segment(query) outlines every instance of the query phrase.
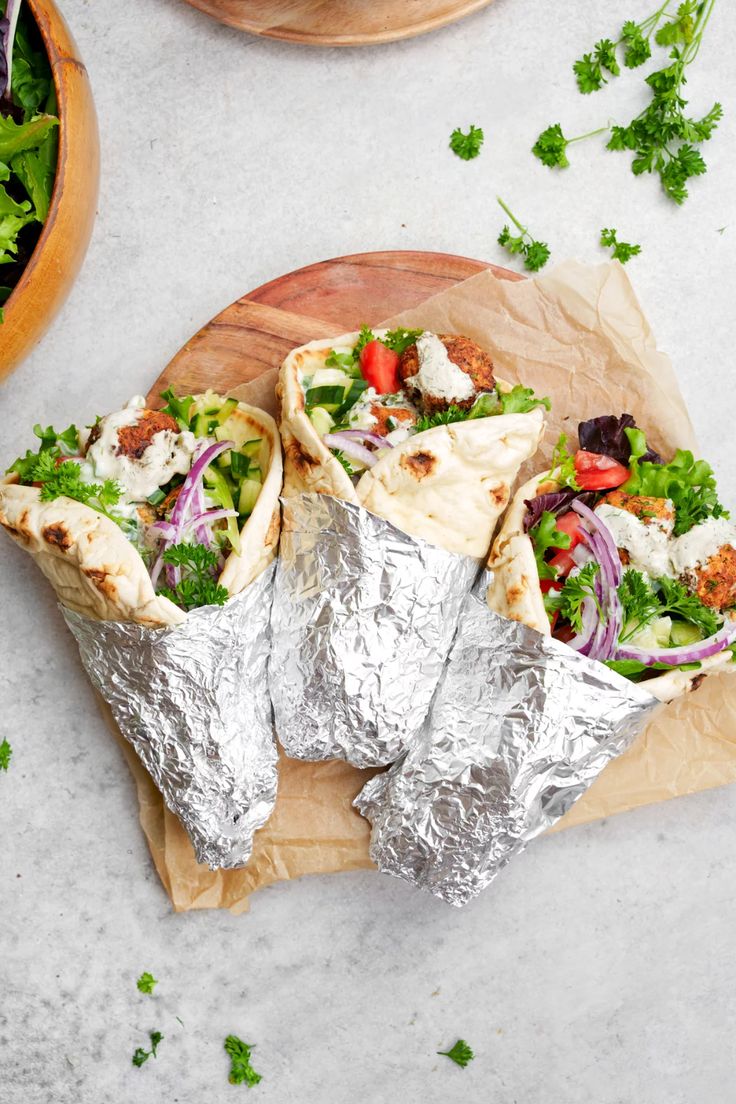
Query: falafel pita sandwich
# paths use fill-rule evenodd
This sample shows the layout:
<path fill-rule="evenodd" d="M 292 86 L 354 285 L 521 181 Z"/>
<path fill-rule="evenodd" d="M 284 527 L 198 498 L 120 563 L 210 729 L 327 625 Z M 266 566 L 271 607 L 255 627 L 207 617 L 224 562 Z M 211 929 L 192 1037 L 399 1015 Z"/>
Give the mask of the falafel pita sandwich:
<path fill-rule="evenodd" d="M 705 676 L 717 670 L 735 671 L 736 625 L 736 528 L 719 500 L 711 466 L 680 449 L 668 463 L 648 448 L 645 437 L 630 414 L 593 418 L 578 425 L 580 447 L 572 455 L 561 437 L 550 470 L 530 480 L 516 492 L 494 544 L 489 565 L 495 576 L 487 594 L 490 609 L 557 639 L 642 686 L 660 701 L 667 702 L 699 686 Z"/>
<path fill-rule="evenodd" d="M 293 349 L 281 366 L 278 385 L 285 470 L 282 553 L 277 567 L 272 618 L 273 640 L 270 680 L 278 735 L 288 755 L 306 759 L 344 758 L 357 766 L 378 766 L 394 761 L 424 717 L 450 645 L 460 606 L 487 554 L 496 523 L 507 504 L 520 466 L 533 455 L 542 436 L 547 399 L 496 378 L 490 355 L 467 337 L 416 330 L 363 330 Z"/>
<path fill-rule="evenodd" d="M 265 822 L 276 797 L 276 762 L 267 692 L 265 688 L 272 565 L 279 537 L 282 458 L 276 423 L 266 412 L 213 392 L 180 398 L 168 391 L 163 410 L 148 409 L 142 397 L 135 397 L 125 408 L 97 419 L 87 430 L 34 427 L 41 447 L 14 461 L 0 487 L 0 523 L 13 540 L 31 554 L 56 591 L 65 620 L 77 640 L 85 669 L 166 799 L 189 832 L 199 861 L 215 866 L 241 865 L 249 857 L 254 830 Z"/>

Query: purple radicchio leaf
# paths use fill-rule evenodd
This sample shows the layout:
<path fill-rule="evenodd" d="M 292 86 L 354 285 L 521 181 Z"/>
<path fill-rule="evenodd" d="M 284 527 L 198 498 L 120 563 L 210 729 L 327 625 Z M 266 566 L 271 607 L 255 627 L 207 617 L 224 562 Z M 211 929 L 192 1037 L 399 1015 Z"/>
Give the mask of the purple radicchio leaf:
<path fill-rule="evenodd" d="M 580 448 L 587 451 L 608 456 L 622 464 L 628 465 L 631 453 L 629 441 L 625 433 L 626 428 L 636 428 L 635 421 L 631 414 L 625 413 L 618 417 L 611 415 L 598 417 L 579 423 L 578 432 Z M 649 448 L 641 460 L 656 463 L 662 463 L 661 457 Z"/>
<path fill-rule="evenodd" d="M 531 500 L 524 500 L 527 508 L 523 523 L 524 533 L 537 526 L 545 510 L 557 516 L 569 510 L 573 501 L 577 500 L 592 508 L 597 496 L 595 492 L 580 492 L 573 489 L 566 489 L 561 491 L 542 494 Z"/>

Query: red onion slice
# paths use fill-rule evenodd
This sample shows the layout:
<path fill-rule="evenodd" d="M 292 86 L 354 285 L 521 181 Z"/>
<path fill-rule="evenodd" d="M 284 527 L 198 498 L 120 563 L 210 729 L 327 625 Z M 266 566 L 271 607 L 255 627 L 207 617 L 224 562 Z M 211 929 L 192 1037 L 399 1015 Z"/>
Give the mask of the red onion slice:
<path fill-rule="evenodd" d="M 395 446 L 385 438 L 375 433 L 360 429 L 353 429 L 351 430 L 341 430 L 336 434 L 332 434 L 329 436 L 340 436 L 349 437 L 359 442 L 367 442 L 372 444 L 379 448 L 387 447 L 391 448 Z"/>
<path fill-rule="evenodd" d="M 614 539 L 610 531 L 597 515 L 590 508 L 576 499 L 570 506 L 588 525 L 588 531 L 584 530 L 591 538 L 588 542 L 601 565 L 611 577 L 615 586 L 619 585 L 621 581 L 621 565 L 617 547 Z"/>
<path fill-rule="evenodd" d="M 180 529 L 190 511 L 192 502 L 201 486 L 201 482 L 205 471 L 216 457 L 223 452 L 235 447 L 234 442 L 230 441 L 220 441 L 209 446 L 201 452 L 192 466 L 183 483 L 170 517 L 170 522 Z"/>
<path fill-rule="evenodd" d="M 322 439 L 325 444 L 330 448 L 334 448 L 344 452 L 348 456 L 359 461 L 369 468 L 375 465 L 377 459 L 375 455 L 362 445 L 358 443 L 350 437 L 344 436 L 342 432 L 325 435 Z"/>

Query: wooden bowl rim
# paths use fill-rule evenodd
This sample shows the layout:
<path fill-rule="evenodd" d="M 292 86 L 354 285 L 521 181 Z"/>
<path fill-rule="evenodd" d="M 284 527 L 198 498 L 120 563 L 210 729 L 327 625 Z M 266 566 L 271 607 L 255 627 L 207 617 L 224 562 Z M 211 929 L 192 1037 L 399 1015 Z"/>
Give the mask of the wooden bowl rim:
<path fill-rule="evenodd" d="M 51 24 L 56 23 L 65 31 L 65 20 L 53 0 L 44 0 L 48 7 L 48 28 L 39 17 L 37 11 L 37 0 L 26 0 L 41 36 L 51 72 L 56 94 L 59 123 L 59 137 L 56 172 L 48 213 L 40 234 L 26 267 L 3 307 L 7 307 L 13 299 L 19 298 L 31 279 L 47 240 L 53 229 L 63 197 L 63 182 L 65 177 L 68 146 L 67 109 L 69 102 L 66 86 L 61 77 L 63 66 L 59 63 L 66 62 L 85 68 L 79 59 L 60 55 L 53 50 L 53 43 L 48 35 Z"/>

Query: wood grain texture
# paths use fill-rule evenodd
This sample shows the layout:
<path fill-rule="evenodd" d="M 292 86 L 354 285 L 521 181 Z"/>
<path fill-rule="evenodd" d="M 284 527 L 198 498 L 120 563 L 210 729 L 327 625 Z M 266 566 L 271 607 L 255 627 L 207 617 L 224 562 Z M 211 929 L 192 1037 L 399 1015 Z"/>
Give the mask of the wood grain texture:
<path fill-rule="evenodd" d="M 398 312 L 411 307 L 488 267 L 501 279 L 521 279 L 517 273 L 478 261 L 450 254 L 398 251 L 358 254 L 320 262 L 280 277 L 239 298 L 194 335 L 170 362 L 150 390 L 150 401 L 159 406 L 158 393 L 171 384 L 180 394 L 201 391 L 209 387 L 225 392 L 279 365 L 290 348 L 316 338 L 327 337 L 358 328 L 363 323 L 373 325 Z"/>
<path fill-rule="evenodd" d="M 384 43 L 423 34 L 454 22 L 489 5 L 493 0 L 187 0 L 192 6 L 232 27 L 258 35 L 311 45 L 352 46 Z"/>
<path fill-rule="evenodd" d="M 27 0 L 41 31 L 50 62 L 59 106 L 60 125 L 57 173 L 48 217 L 31 259 L 4 308 L 4 322 L 0 328 L 0 379 L 4 378 L 42 337 L 66 298 L 81 266 L 91 235 L 96 209 L 99 180 L 99 140 L 97 122 L 89 78 L 69 29 L 53 0 Z"/>

